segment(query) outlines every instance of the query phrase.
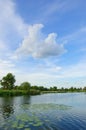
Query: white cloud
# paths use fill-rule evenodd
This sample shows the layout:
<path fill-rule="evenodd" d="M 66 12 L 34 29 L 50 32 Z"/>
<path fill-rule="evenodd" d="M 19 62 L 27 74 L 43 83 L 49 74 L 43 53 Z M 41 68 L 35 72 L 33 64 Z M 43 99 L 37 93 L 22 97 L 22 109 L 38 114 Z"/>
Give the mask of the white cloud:
<path fill-rule="evenodd" d="M 0 60 L 0 78 L 9 72 L 10 72 L 14 73 L 18 82 L 20 83 L 23 81 L 28 81 L 29 78 L 29 81 L 33 84 L 44 85 L 54 85 L 54 84 L 58 85 L 59 78 L 60 79 L 81 77 L 86 76 L 86 62 L 82 62 L 69 66 L 65 67 L 65 68 L 53 63 L 54 61 L 54 57 L 62 54 L 65 52 L 64 45 L 59 43 L 63 43 L 63 41 L 67 40 L 73 44 L 71 41 L 74 41 L 74 44 L 81 43 L 82 40 L 86 41 L 86 36 L 85 38 L 86 32 L 86 27 L 80 29 L 74 33 L 63 38 L 61 38 L 61 41 L 58 39 L 59 42 L 58 44 L 57 39 L 57 34 L 55 33 L 51 33 L 47 36 L 41 32 L 43 25 L 41 24 L 35 24 L 31 26 L 26 25 L 21 17 L 16 11 L 16 7 L 13 1 L 11 0 L 0 0 L 0 58 L 4 60 Z M 41 67 L 33 65 L 33 68 L 32 66 L 28 67 L 29 62 L 27 62 L 27 66 L 23 66 L 26 64 L 21 65 L 20 61 L 13 63 L 11 58 L 11 61 L 7 60 L 9 56 L 7 54 L 12 55 L 13 51 L 13 46 L 17 49 L 15 53 L 12 58 L 18 58 L 18 56 L 26 55 L 27 56 L 31 56 L 35 58 L 45 58 L 54 56 L 51 61 L 47 64 L 39 61 L 42 65 Z M 66 9 L 71 7 L 71 5 L 66 6 L 68 2 L 62 2 L 60 3 L 56 1 L 56 3 L 50 4 L 43 8 L 43 12 L 40 19 L 43 18 L 44 21 L 48 21 L 46 19 L 56 12 L 63 12 L 70 9 Z M 22 40 L 23 39 L 18 49 L 18 43 Z M 27 72 L 23 70 L 26 67 Z M 77 40 L 80 42 L 75 42 L 75 40 Z M 32 70 L 29 72 L 30 69 L 34 69 Z M 82 49 L 85 51 L 86 49 Z M 65 85 L 64 83 L 63 81 L 63 85 Z M 32 63 L 33 64 L 36 62 Z"/>
<path fill-rule="evenodd" d="M 44 58 L 52 56 L 58 56 L 64 53 L 65 51 L 63 44 L 58 44 L 57 41 L 57 34 L 55 33 L 51 33 L 47 35 L 49 36 L 45 37 L 41 30 L 43 27 L 43 25 L 41 24 L 35 24 L 31 26 L 29 26 L 28 32 L 28 36 L 25 37 L 20 46 L 16 51 L 16 54 L 19 55 L 27 55 L 27 56 L 31 55 L 36 58 Z"/>
<path fill-rule="evenodd" d="M 15 63 L 14 65 L 11 61 L 7 60 L 4 60 L 0 59 L 0 78 L 2 78 L 2 76 L 3 76 L 10 72 L 15 73 L 16 72 L 15 67 Z"/>
<path fill-rule="evenodd" d="M 23 19 L 17 14 L 16 10 L 15 5 L 12 0 L 4 0 L 6 1 L 0 0 L 0 35 L 3 36 L 5 31 L 5 34 L 8 34 L 9 32 L 9 30 L 13 30 L 14 31 L 20 35 L 24 35 L 26 27 L 27 27 L 23 21 Z"/>
<path fill-rule="evenodd" d="M 1 41 L 0 42 L 0 51 L 4 50 L 5 48 L 6 50 L 6 45 Z"/>
<path fill-rule="evenodd" d="M 15 3 L 11 0 L 4 0 L 6 1 L 0 0 L 0 56 L 1 60 L 2 58 L 6 59 L 4 58 L 8 59 L 10 56 L 11 55 L 13 54 L 13 50 L 16 48 L 17 48 L 18 44 L 18 40 L 19 42 L 26 34 L 28 30 L 28 27 L 27 26 L 19 14 L 17 13 L 16 8 L 16 7 Z"/>
<path fill-rule="evenodd" d="M 61 77 L 66 78 L 66 77 L 69 78 L 74 78 L 78 77 L 76 78 L 81 77 L 85 77 L 86 75 L 86 61 L 84 60 L 79 61 L 78 63 L 68 66 L 66 67 L 68 68 L 64 68 L 61 73 Z"/>
<path fill-rule="evenodd" d="M 3 58 L 3 56 L 5 60 L 5 56 L 7 59 L 8 57 L 9 52 L 10 54 L 14 52 L 13 51 L 18 45 L 18 41 L 24 37 L 25 34 L 26 36 L 27 29 L 27 25 L 26 25 L 21 17 L 16 11 L 15 3 L 11 0 L 4 0 L 6 1 L 0 0 L 0 58 Z"/>
<path fill-rule="evenodd" d="M 27 73 L 23 74 L 25 73 L 21 73 L 18 75 L 16 75 L 17 80 L 17 84 L 19 84 L 25 81 L 27 81 L 31 83 L 31 85 L 38 85 L 45 86 L 49 87 L 56 84 L 54 81 L 58 80 L 57 77 L 57 76 L 50 75 L 50 74 L 43 73 L 39 73 L 25 74 Z M 22 76 L 23 75 L 25 76 Z"/>
<path fill-rule="evenodd" d="M 0 53 L 1 53 L 5 54 L 8 50 L 9 52 L 9 47 L 6 43 L 6 42 L 3 41 L 5 40 L 0 39 Z"/>
<path fill-rule="evenodd" d="M 0 60 L 0 68 L 4 67 L 2 68 L 9 67 L 7 68 L 13 67 L 15 67 L 13 66 L 15 65 L 10 62 L 12 61 Z"/>

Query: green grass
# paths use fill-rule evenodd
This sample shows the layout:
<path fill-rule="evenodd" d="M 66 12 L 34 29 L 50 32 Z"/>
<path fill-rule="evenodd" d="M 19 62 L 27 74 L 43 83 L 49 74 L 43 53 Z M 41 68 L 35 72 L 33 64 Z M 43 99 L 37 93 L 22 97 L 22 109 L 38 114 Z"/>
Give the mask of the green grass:
<path fill-rule="evenodd" d="M 29 91 L 27 90 L 22 90 L 18 89 L 14 90 L 16 89 L 8 90 L 0 89 L 0 94 L 1 98 L 3 96 L 16 96 L 29 95 L 36 95 L 48 93 L 61 93 L 74 92 L 72 93 L 77 92 L 86 92 L 86 90 L 81 90 L 77 91 L 79 90 L 73 91 L 68 91 L 70 90 L 66 91 L 42 91 L 34 89 L 30 89 Z"/>
<path fill-rule="evenodd" d="M 41 94 L 54 93 L 68 93 L 81 92 L 86 92 L 86 90 L 78 90 L 74 91 L 68 90 L 69 91 L 62 90 L 64 91 L 59 90 L 61 91 L 42 91 Z"/>
<path fill-rule="evenodd" d="M 25 90 L 6 90 L 0 89 L 0 96 L 16 96 L 29 95 L 36 95 L 40 94 L 40 91 L 34 90 L 29 91 Z"/>

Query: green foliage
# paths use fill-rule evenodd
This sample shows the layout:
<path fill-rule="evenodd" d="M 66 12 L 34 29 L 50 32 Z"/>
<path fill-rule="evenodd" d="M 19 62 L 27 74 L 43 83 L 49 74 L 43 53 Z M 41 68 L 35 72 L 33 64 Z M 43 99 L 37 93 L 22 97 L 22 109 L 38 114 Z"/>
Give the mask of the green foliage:
<path fill-rule="evenodd" d="M 36 90 L 31 90 L 30 92 L 26 90 L 6 90 L 0 89 L 0 96 L 16 96 L 29 95 L 36 95 L 40 94 L 40 91 Z"/>
<path fill-rule="evenodd" d="M 0 82 L 4 89 L 13 89 L 14 88 L 14 84 L 16 80 L 15 81 L 15 76 L 11 73 L 9 73 L 5 76 L 4 76 Z"/>
<path fill-rule="evenodd" d="M 35 86 L 37 85 L 31 86 L 32 85 L 28 82 L 24 82 L 20 84 L 22 85 L 18 86 L 19 85 L 14 86 L 14 84 L 16 80 L 15 81 L 15 77 L 12 73 L 8 73 L 7 75 L 3 77 L 0 81 L 0 83 L 2 87 L 1 89 L 0 87 L 0 96 L 12 96 L 27 95 L 37 95 L 41 93 L 58 93 L 73 92 L 86 92 L 86 85 L 83 89 L 81 88 L 72 87 L 68 88 L 62 88 L 64 87 L 60 88 L 57 88 L 57 86 L 49 87 L 49 88 L 42 86 Z"/>
<path fill-rule="evenodd" d="M 83 89 L 86 93 L 86 85 Z"/>
<path fill-rule="evenodd" d="M 20 89 L 24 90 L 28 90 L 29 92 L 31 85 L 29 82 L 24 82 L 20 85 Z"/>
<path fill-rule="evenodd" d="M 29 95 L 29 92 L 24 90 L 2 90 L 4 89 L 0 90 L 0 96 L 16 96 Z"/>
<path fill-rule="evenodd" d="M 30 89 L 30 95 L 39 95 L 40 94 L 40 90 Z"/>

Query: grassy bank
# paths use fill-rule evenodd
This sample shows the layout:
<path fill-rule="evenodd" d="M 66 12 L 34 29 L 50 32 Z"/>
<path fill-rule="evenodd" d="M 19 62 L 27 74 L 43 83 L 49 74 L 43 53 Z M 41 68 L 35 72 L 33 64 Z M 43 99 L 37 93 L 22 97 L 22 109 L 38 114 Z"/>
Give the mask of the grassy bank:
<path fill-rule="evenodd" d="M 16 96 L 29 95 L 36 95 L 40 94 L 40 91 L 36 90 L 32 90 L 28 91 L 24 90 L 5 90 L 1 89 L 0 92 L 0 96 Z"/>
<path fill-rule="evenodd" d="M 6 90 L 0 89 L 0 95 L 1 97 L 6 96 L 16 96 L 29 95 L 37 95 L 41 94 L 54 93 L 68 93 L 81 92 L 86 92 L 86 90 L 74 91 L 42 91 L 34 89 L 30 89 L 29 91 L 27 90 L 13 90 L 15 89 L 11 90 Z"/>
<path fill-rule="evenodd" d="M 86 90 L 83 90 L 79 91 L 42 91 L 41 94 L 54 93 L 74 93 L 79 92 L 77 93 L 82 92 L 86 92 Z"/>

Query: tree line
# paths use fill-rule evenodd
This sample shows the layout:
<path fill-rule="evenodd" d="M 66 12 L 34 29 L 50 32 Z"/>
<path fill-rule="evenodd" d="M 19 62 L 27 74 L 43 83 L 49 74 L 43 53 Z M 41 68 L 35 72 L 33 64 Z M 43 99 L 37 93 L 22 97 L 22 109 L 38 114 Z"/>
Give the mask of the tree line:
<path fill-rule="evenodd" d="M 73 87 L 67 88 L 61 87 L 63 88 L 58 88 L 57 86 L 49 87 L 49 88 L 42 86 L 35 86 L 37 85 L 31 86 L 32 85 L 28 82 L 24 82 L 19 85 L 20 86 L 16 85 L 15 84 L 16 80 L 14 75 L 12 73 L 8 73 L 7 75 L 3 77 L 0 81 L 1 87 L 2 85 L 1 89 L 6 90 L 25 90 L 29 92 L 30 91 L 34 92 L 32 91 L 36 92 L 34 91 L 47 92 L 77 92 L 86 91 L 86 87 L 80 88 Z"/>

